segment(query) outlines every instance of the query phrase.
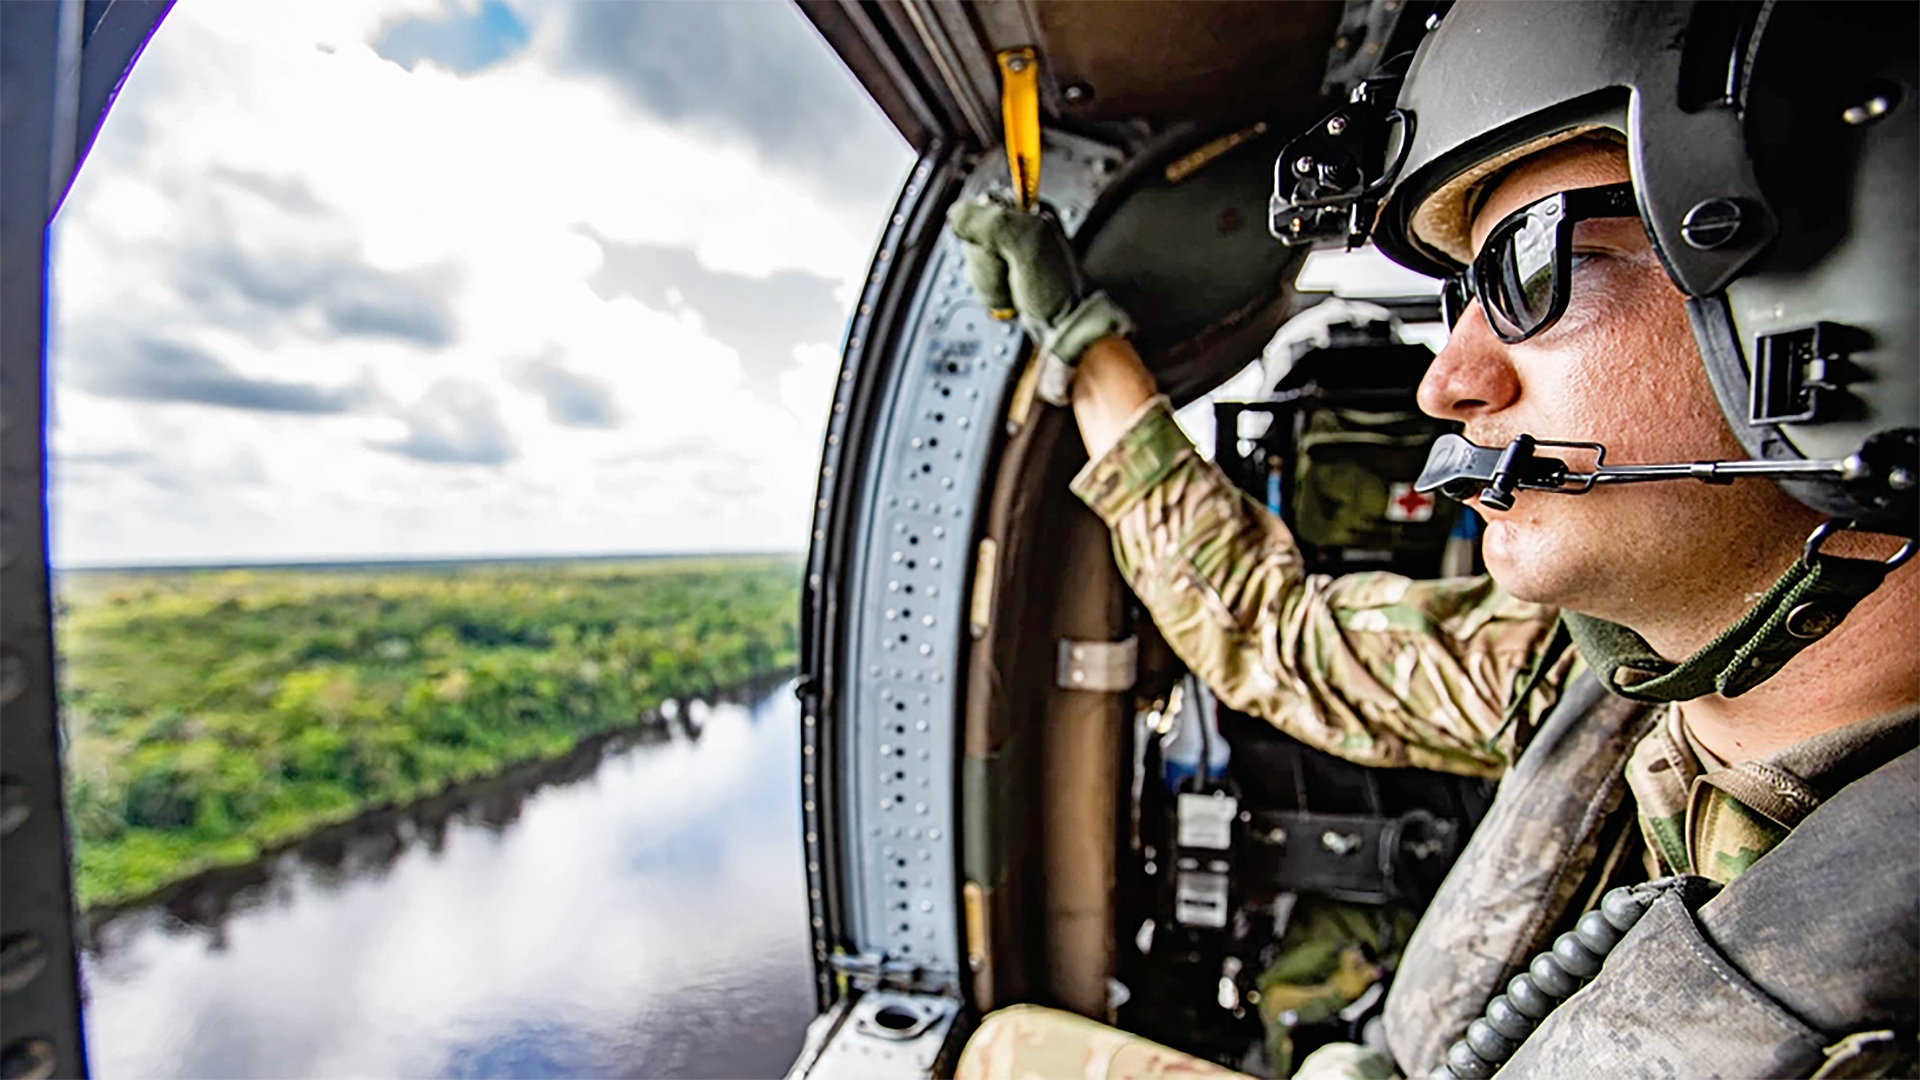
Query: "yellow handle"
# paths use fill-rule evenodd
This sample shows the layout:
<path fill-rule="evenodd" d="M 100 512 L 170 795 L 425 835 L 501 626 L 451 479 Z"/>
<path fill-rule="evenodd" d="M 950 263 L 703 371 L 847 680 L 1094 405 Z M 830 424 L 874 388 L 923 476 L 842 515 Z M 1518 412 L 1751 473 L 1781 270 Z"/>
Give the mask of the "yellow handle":
<path fill-rule="evenodd" d="M 1031 211 L 1038 203 L 1041 162 L 1041 144 L 1037 82 L 1037 59 L 1033 47 L 1023 47 L 999 51 L 997 61 L 1002 79 L 1002 108 L 1006 148 L 1013 190 L 1021 211 Z"/>

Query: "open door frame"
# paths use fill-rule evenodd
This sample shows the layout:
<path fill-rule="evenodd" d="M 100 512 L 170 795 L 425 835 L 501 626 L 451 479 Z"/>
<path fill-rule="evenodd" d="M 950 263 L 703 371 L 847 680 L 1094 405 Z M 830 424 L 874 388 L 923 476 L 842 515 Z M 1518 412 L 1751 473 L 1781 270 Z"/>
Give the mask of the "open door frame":
<path fill-rule="evenodd" d="M 10 1076 L 85 1076 L 69 838 L 66 830 L 53 652 L 47 518 L 45 417 L 51 222 L 131 66 L 170 6 L 170 0 L 59 0 L 0 4 L 0 97 L 6 104 L 0 126 L 0 436 L 0 995 L 0 1073 Z"/>

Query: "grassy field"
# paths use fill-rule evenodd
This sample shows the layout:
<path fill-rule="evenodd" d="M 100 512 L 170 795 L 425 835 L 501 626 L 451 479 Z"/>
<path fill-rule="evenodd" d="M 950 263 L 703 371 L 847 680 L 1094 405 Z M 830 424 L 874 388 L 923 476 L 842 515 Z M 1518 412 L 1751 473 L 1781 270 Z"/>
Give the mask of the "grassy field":
<path fill-rule="evenodd" d="M 249 862 L 266 849 L 379 805 L 408 802 L 521 761 L 563 755 L 587 735 L 633 724 L 666 699 L 700 696 L 793 666 L 800 564 L 792 557 L 621 562 L 496 563 L 413 568 L 83 572 L 61 575 L 56 587 L 58 652 L 79 895 L 83 906 L 131 900 L 209 867 Z"/>

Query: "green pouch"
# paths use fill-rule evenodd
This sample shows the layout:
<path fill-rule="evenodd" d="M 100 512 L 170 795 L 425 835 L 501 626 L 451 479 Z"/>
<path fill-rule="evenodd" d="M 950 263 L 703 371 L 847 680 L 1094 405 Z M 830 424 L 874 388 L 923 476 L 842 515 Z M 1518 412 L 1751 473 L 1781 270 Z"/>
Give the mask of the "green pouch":
<path fill-rule="evenodd" d="M 1300 540 L 1318 546 L 1409 553 L 1436 550 L 1444 546 L 1460 506 L 1436 493 L 1423 495 L 1412 490 L 1433 441 L 1449 427 L 1416 411 L 1375 411 L 1330 407 L 1316 409 L 1306 416 L 1295 460 L 1294 527 Z"/>

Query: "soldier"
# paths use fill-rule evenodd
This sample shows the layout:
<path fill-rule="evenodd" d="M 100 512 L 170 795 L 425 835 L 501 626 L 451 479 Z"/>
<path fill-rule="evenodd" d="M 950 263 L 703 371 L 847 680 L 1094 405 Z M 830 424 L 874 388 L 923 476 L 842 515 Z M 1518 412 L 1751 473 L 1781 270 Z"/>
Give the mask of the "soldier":
<path fill-rule="evenodd" d="M 1920 572 L 1913 567 L 1916 393 L 1916 42 L 1913 5 L 1461 4 L 1423 42 L 1395 96 L 1354 102 L 1330 136 L 1384 123 L 1386 155 L 1356 180 L 1302 166 L 1309 190 L 1276 191 L 1276 232 L 1313 232 L 1325 207 L 1404 265 L 1443 278 L 1452 335 L 1419 386 L 1420 404 L 1479 446 L 1452 486 L 1484 517 L 1487 578 L 1416 581 L 1380 574 L 1309 578 L 1285 529 L 1195 453 L 1124 336 L 1125 320 L 1101 294 L 1082 299 L 1069 248 L 1050 221 L 977 200 L 949 215 L 984 298 L 1047 328 L 1044 343 L 1075 368 L 1071 403 L 1092 460 L 1072 487 L 1110 525 L 1118 564 L 1170 644 L 1223 700 L 1311 744 L 1361 763 L 1506 777 L 1493 807 L 1413 936 L 1386 1005 L 1384 1045 L 1328 1047 L 1305 1061 L 1299 1075 L 1780 1075 L 1909 1076 L 1916 1066 L 1920 865 L 1912 850 L 1920 791 Z M 961 1057 L 960 1076 L 1227 1075 L 1221 1068 L 1063 1014 L 1023 1006 L 988 1017 Z M 1591 471 L 1597 443 L 1610 464 L 1766 461 L 1764 478 L 1705 485 L 1706 467 L 1680 468 L 1671 482 L 1579 487 L 1556 478 L 1532 440 L 1571 440 L 1566 469 Z"/>

